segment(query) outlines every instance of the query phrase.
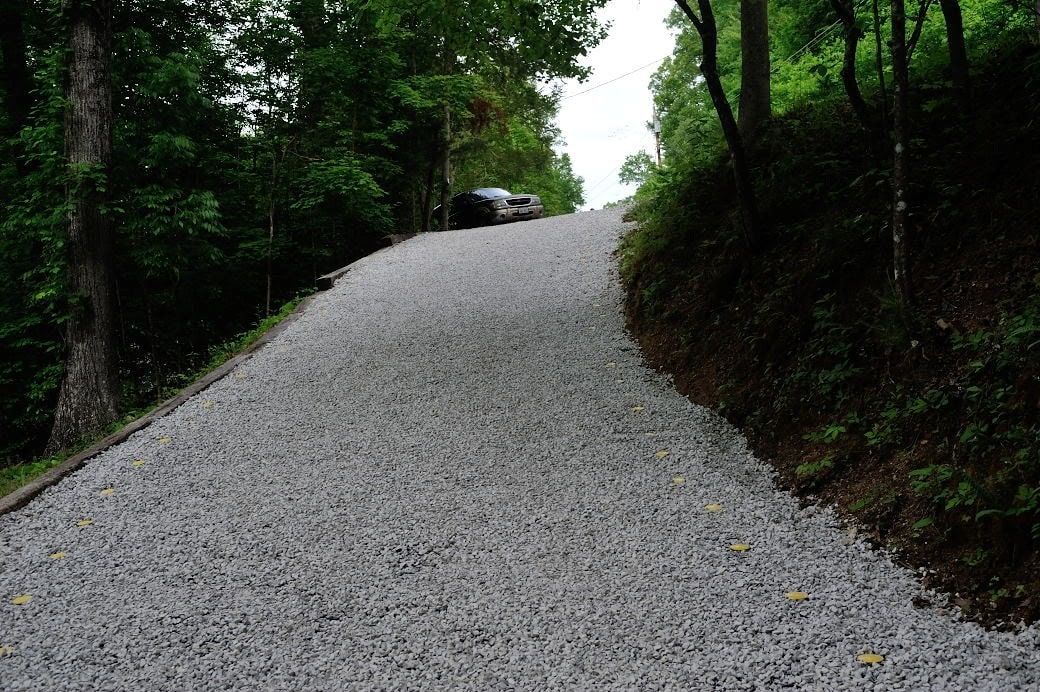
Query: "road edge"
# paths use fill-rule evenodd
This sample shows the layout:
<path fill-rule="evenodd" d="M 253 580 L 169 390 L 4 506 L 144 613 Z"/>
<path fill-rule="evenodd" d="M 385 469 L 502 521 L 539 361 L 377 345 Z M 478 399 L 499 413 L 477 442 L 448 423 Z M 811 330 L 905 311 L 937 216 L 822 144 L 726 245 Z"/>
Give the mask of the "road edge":
<path fill-rule="evenodd" d="M 6 495 L 0 498 L 0 515 L 11 513 L 23 508 L 43 492 L 84 466 L 90 460 L 111 448 L 127 440 L 131 435 L 144 429 L 211 385 L 229 374 L 285 330 L 302 315 L 318 294 L 314 294 L 304 298 L 288 316 L 265 332 L 260 337 L 244 350 L 158 405 L 152 410 L 82 451 L 74 455 Z M 333 287 L 338 279 L 346 274 L 359 263 L 389 250 L 415 236 L 392 238 L 392 245 L 380 249 L 318 279 L 317 284 L 319 294 Z"/>

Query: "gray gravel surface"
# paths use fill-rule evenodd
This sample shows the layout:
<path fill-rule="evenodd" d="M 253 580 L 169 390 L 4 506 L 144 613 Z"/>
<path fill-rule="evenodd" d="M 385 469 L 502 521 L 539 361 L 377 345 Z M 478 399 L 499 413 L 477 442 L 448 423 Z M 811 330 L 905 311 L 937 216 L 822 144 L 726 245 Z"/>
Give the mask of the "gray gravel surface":
<path fill-rule="evenodd" d="M 826 510 L 800 509 L 728 424 L 677 394 L 664 377 L 649 370 L 624 330 L 613 251 L 624 226 L 617 212 L 605 211 L 485 229 L 422 236 L 364 260 L 272 343 L 226 378 L 126 442 L 108 451 L 20 511 L 0 521 L 0 686 L 3 690 L 374 689 L 819 689 L 1008 690 L 1040 687 L 1039 632 L 993 633 L 960 620 L 931 593 L 932 608 L 912 605 L 921 590 L 913 575 L 849 536 Z M 886 657 L 879 665 L 860 664 L 855 657 L 871 651 Z M 791 602 L 785 592 L 807 591 L 808 601 Z M 11 603 L 21 593 L 33 596 L 24 606 Z"/>

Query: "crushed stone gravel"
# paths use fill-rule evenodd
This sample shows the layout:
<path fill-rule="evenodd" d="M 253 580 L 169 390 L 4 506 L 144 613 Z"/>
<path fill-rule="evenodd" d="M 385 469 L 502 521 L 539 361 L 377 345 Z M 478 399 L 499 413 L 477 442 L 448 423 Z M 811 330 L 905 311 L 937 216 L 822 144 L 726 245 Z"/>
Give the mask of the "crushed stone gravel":
<path fill-rule="evenodd" d="M 729 424 L 677 394 L 665 377 L 648 369 L 624 329 L 614 250 L 625 226 L 618 211 L 607 210 L 486 229 L 424 235 L 361 262 L 283 333 L 230 375 L 0 521 L 0 690 L 648 689 L 1005 690 L 1040 688 L 1040 636 L 1035 628 L 1000 634 L 964 621 L 938 595 L 925 593 L 914 575 L 846 533 L 828 510 L 799 507 Z M 884 657 L 880 663 L 862 663 L 863 653 Z M 914 607 L 922 593 L 934 607 Z"/>

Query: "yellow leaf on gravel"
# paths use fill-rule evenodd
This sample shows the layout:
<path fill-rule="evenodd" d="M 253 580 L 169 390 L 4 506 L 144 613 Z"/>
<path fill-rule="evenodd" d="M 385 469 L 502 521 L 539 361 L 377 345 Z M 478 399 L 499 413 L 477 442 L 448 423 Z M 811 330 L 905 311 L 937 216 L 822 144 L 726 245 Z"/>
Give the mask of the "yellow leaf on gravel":
<path fill-rule="evenodd" d="M 109 488 L 102 489 L 99 494 L 106 497 L 109 496 L 113 495 L 115 492 L 114 488 L 108 487 Z"/>
<path fill-rule="evenodd" d="M 657 459 L 663 459 L 669 455 L 668 449 L 667 451 L 663 449 L 656 452 L 655 455 Z"/>
<path fill-rule="evenodd" d="M 633 406 L 629 409 L 633 412 L 640 412 L 644 410 L 644 406 L 640 405 L 635 405 L 637 406 Z"/>
<path fill-rule="evenodd" d="M 608 362 L 606 365 L 606 367 L 611 368 L 616 367 L 618 363 L 614 362 Z"/>
<path fill-rule="evenodd" d="M 673 477 L 672 482 L 673 484 L 677 485 L 681 485 L 685 483 L 686 479 L 682 476 L 676 475 L 678 476 Z"/>
<path fill-rule="evenodd" d="M 235 378 L 240 380 L 245 379 L 246 376 L 245 373 L 240 372 L 236 372 L 235 374 Z"/>
<path fill-rule="evenodd" d="M 213 407 L 215 402 L 208 400 L 201 405 L 205 409 L 209 409 Z"/>
<path fill-rule="evenodd" d="M 874 653 L 865 653 L 857 656 L 856 660 L 865 664 L 877 664 L 882 662 L 885 660 L 884 656 Z"/>
<path fill-rule="evenodd" d="M 28 594 L 23 594 L 15 596 L 11 599 L 11 603 L 19 606 L 28 604 L 32 599 L 32 595 Z"/>
<path fill-rule="evenodd" d="M 747 544 L 741 543 L 731 544 L 730 549 L 731 551 L 740 552 L 745 552 L 750 550 L 751 546 Z"/>
<path fill-rule="evenodd" d="M 9 646 L 0 645 L 0 658 L 13 654 L 15 650 L 13 647 Z"/>
<path fill-rule="evenodd" d="M 809 596 L 806 592 L 798 591 L 791 591 L 785 593 L 785 597 L 789 600 L 794 601 L 802 601 L 807 600 Z"/>
<path fill-rule="evenodd" d="M 168 436 L 162 436 L 158 438 L 158 442 L 161 444 L 168 444 L 172 441 L 172 437 Z"/>
<path fill-rule="evenodd" d="M 139 468 L 143 466 L 148 462 L 142 459 L 138 459 L 131 462 L 131 466 L 134 468 Z"/>
<path fill-rule="evenodd" d="M 64 559 L 67 555 L 65 552 L 59 551 L 50 554 L 49 556 L 51 559 L 58 560 Z"/>
<path fill-rule="evenodd" d="M 90 526 L 93 522 L 93 520 L 89 518 L 85 518 L 77 521 L 76 525 L 80 528 Z"/>
<path fill-rule="evenodd" d="M 705 510 L 709 512 L 722 512 L 722 505 L 715 503 L 711 503 L 706 505 L 705 506 Z"/>

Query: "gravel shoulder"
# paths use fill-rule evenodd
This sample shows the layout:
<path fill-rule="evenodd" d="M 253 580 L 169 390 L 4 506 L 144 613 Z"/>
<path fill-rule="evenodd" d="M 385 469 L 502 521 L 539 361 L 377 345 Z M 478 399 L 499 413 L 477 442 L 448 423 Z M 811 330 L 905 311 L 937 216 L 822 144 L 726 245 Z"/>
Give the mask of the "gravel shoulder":
<path fill-rule="evenodd" d="M 0 690 L 371 689 L 796 689 L 1022 690 L 1040 687 L 1040 632 L 993 633 L 965 621 L 903 569 L 842 530 L 828 511 L 799 507 L 726 422 L 676 393 L 666 378 L 648 369 L 624 329 L 613 251 L 625 226 L 615 210 L 424 236 L 362 261 L 268 345 L 232 373 L 0 522 Z M 885 656 L 879 665 L 856 661 L 865 652 Z M 802 602 L 784 597 L 795 590 L 809 594 Z"/>

